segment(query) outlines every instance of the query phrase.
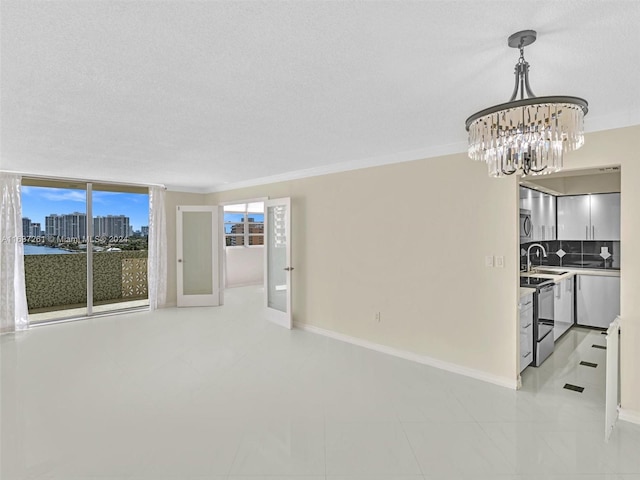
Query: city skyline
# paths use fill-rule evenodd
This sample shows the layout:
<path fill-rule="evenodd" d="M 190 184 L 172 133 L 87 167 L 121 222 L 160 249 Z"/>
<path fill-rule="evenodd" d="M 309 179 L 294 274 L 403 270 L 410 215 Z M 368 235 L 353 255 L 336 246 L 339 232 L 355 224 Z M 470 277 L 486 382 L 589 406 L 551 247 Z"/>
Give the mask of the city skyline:
<path fill-rule="evenodd" d="M 86 192 L 82 190 L 41 187 L 22 186 L 22 217 L 30 219 L 32 223 L 39 223 L 44 231 L 45 217 L 53 215 L 67 215 L 75 213 L 86 213 Z M 131 226 L 134 231 L 141 231 L 142 226 L 148 226 L 148 195 L 132 193 L 93 191 L 93 208 L 92 217 L 102 217 L 123 215 L 129 217 Z"/>

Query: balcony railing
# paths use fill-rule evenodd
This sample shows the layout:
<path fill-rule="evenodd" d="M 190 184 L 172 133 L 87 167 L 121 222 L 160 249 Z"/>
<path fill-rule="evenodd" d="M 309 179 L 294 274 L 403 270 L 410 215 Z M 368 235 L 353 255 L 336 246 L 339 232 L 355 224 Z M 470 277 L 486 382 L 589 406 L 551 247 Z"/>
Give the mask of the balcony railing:
<path fill-rule="evenodd" d="M 72 309 L 87 306 L 87 253 L 76 253 L 74 254 L 49 254 L 25 255 L 24 260 L 27 301 L 30 314 Z M 119 309 L 118 303 L 137 301 L 136 305 L 140 305 L 142 300 L 148 299 L 147 280 L 147 251 L 133 250 L 129 251 L 93 252 L 93 305 L 114 304 L 115 309 Z"/>

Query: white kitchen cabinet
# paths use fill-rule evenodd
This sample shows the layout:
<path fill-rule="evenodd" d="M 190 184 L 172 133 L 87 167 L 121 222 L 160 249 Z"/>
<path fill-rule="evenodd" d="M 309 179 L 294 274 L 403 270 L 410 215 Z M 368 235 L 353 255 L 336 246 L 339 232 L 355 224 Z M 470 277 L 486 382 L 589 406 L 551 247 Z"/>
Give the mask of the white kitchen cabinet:
<path fill-rule="evenodd" d="M 573 324 L 574 314 L 574 277 L 573 276 L 559 282 L 554 285 L 554 328 L 553 333 L 554 337 L 554 341 L 558 340 Z"/>
<path fill-rule="evenodd" d="M 520 348 L 519 371 L 522 372 L 525 368 L 531 364 L 533 357 L 533 301 L 533 293 L 525 296 L 521 297 L 519 305 L 520 344 Z"/>
<path fill-rule="evenodd" d="M 620 194 L 615 193 L 611 194 L 606 194 L 590 195 L 592 240 L 620 240 Z"/>
<path fill-rule="evenodd" d="M 558 236 L 558 240 L 588 240 L 590 232 L 590 195 L 579 195 L 577 196 L 562 196 L 557 198 Z"/>
<path fill-rule="evenodd" d="M 610 324 L 620 314 L 620 278 L 608 276 L 576 275 L 576 323 L 580 325 L 608 328 Z"/>
<path fill-rule="evenodd" d="M 532 241 L 556 240 L 556 205 L 555 196 L 521 187 L 520 202 L 521 207 L 531 211 L 532 233 Z"/>
<path fill-rule="evenodd" d="M 611 194 L 601 194 L 570 196 L 557 197 L 558 240 L 620 240 L 620 193 Z"/>

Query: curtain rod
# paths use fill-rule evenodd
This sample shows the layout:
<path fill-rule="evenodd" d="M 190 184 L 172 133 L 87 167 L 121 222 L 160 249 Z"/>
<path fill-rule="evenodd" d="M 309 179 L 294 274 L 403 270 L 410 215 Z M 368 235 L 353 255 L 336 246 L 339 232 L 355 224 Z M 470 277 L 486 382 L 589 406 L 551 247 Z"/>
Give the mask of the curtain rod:
<path fill-rule="evenodd" d="M 150 183 L 146 184 L 138 183 L 125 182 L 107 181 L 87 179 L 80 178 L 64 177 L 49 176 L 33 174 L 27 172 L 23 172 L 4 170 L 0 170 L 0 173 L 4 173 L 18 175 L 29 178 L 45 180 L 66 181 L 75 182 L 96 183 L 100 184 L 117 185 L 137 187 L 160 187 L 166 190 L 168 188 L 163 184 Z"/>

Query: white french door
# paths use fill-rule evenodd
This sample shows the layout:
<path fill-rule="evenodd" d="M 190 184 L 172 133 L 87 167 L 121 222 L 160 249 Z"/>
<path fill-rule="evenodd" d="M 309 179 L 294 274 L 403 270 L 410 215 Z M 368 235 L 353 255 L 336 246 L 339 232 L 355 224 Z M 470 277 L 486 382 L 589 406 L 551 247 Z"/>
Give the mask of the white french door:
<path fill-rule="evenodd" d="M 288 329 L 292 328 L 291 296 L 292 286 L 291 245 L 291 217 L 290 198 L 282 198 L 265 201 L 264 208 L 265 234 L 264 238 L 265 246 L 265 266 L 264 273 L 265 307 L 269 320 Z"/>
<path fill-rule="evenodd" d="M 218 306 L 220 302 L 218 249 L 218 206 L 177 206 L 177 303 L 178 307 L 191 306 Z"/>

